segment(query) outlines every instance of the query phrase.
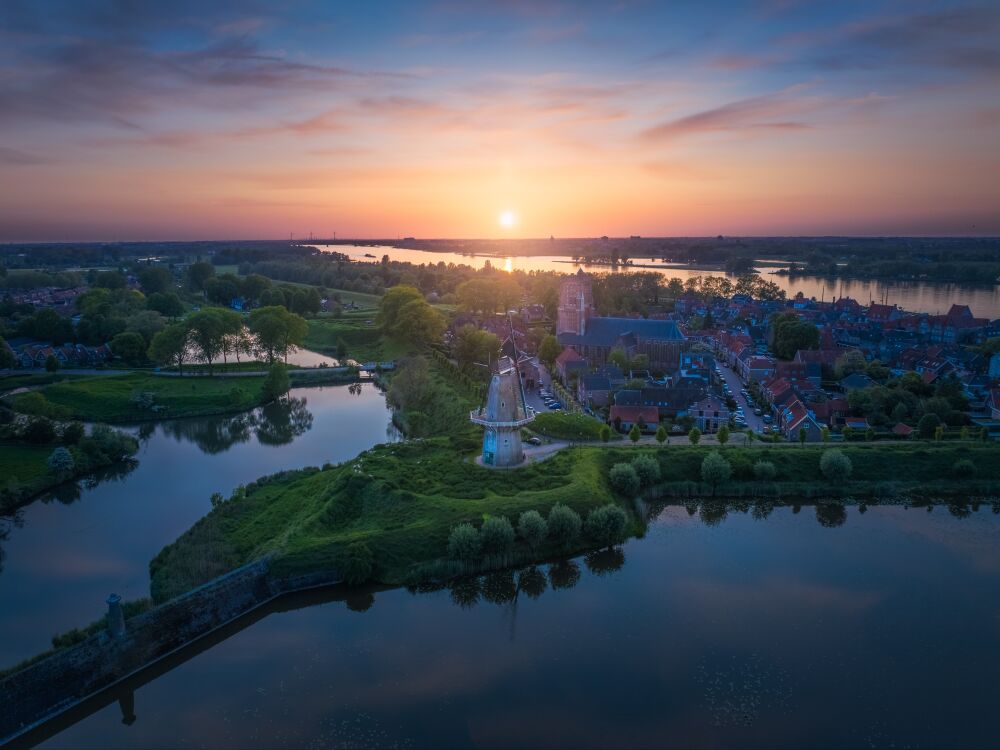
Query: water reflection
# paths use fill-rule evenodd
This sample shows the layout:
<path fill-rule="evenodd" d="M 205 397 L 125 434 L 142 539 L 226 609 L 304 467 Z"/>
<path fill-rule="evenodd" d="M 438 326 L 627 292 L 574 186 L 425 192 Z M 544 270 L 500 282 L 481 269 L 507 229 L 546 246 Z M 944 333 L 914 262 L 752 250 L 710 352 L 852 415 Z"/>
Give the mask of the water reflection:
<path fill-rule="evenodd" d="M 313 426 L 313 415 L 307 408 L 307 399 L 303 397 L 290 397 L 232 417 L 224 417 L 176 420 L 160 423 L 164 434 L 176 439 L 194 443 L 204 453 L 214 455 L 227 451 L 235 445 L 245 443 L 254 438 L 262 444 L 272 446 L 285 445 L 307 432 Z M 140 429 L 140 439 L 149 439 L 155 432 L 155 428 L 148 433 Z"/>

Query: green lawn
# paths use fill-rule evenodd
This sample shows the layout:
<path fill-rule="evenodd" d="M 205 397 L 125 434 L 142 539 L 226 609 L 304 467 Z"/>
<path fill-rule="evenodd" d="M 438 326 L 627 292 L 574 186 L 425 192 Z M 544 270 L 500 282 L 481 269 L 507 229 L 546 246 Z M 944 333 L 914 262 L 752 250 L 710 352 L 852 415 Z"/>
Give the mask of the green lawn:
<path fill-rule="evenodd" d="M 33 487 L 40 484 L 47 484 L 49 473 L 46 462 L 54 446 L 38 446 L 19 444 L 0 444 L 0 475 L 5 483 L 13 478 L 23 485 L 29 485 Z"/>
<path fill-rule="evenodd" d="M 91 421 L 117 422 L 155 418 L 207 415 L 242 411 L 260 404 L 262 377 L 223 378 L 158 376 L 147 373 L 132 373 L 125 375 L 84 377 L 48 386 L 40 391 L 52 403 L 66 408 L 73 418 Z M 149 392 L 154 395 L 154 403 L 167 408 L 158 413 L 142 409 L 132 402 L 134 394 Z"/>
<path fill-rule="evenodd" d="M 411 347 L 406 343 L 383 339 L 379 330 L 373 323 L 374 313 L 347 313 L 340 317 L 327 317 L 308 320 L 308 331 L 302 347 L 331 356 L 337 356 L 338 343 L 342 340 L 346 345 L 347 357 L 362 362 L 395 359 L 407 353 Z"/>
<path fill-rule="evenodd" d="M 81 376 L 69 374 L 65 372 L 50 373 L 40 370 L 14 374 L 0 377 L 0 393 L 24 387 L 30 387 L 49 384 L 67 380 Z"/>

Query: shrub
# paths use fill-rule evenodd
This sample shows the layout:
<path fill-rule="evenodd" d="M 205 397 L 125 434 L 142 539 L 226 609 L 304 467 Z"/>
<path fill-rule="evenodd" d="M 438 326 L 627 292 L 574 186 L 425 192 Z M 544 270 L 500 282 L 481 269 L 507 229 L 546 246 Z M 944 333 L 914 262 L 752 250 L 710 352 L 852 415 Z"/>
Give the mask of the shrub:
<path fill-rule="evenodd" d="M 547 521 L 549 538 L 555 542 L 564 546 L 568 545 L 574 541 L 579 535 L 582 523 L 579 515 L 573 509 L 561 504 L 556 504 L 550 510 Z"/>
<path fill-rule="evenodd" d="M 606 443 L 610 441 L 611 433 L 611 429 L 609 425 L 606 424 L 601 427 L 600 432 L 600 438 L 602 442 Z"/>
<path fill-rule="evenodd" d="M 47 460 L 47 466 L 54 474 L 60 477 L 71 474 L 75 466 L 74 458 L 68 449 L 64 447 L 57 447 L 50 455 Z"/>
<path fill-rule="evenodd" d="M 609 545 L 622 540 L 627 522 L 627 517 L 623 509 L 614 504 L 608 504 L 592 510 L 588 515 L 586 524 L 587 532 L 593 539 L 602 544 Z"/>
<path fill-rule="evenodd" d="M 717 451 L 713 451 L 706 456 L 702 462 L 701 467 L 701 476 L 703 481 L 711 485 L 714 491 L 717 486 L 726 482 L 730 479 L 732 471 L 731 466 Z"/>
<path fill-rule="evenodd" d="M 622 463 L 618 463 L 613 465 L 609 473 L 609 479 L 612 486 L 617 492 L 627 496 L 633 496 L 638 493 L 641 486 L 640 478 L 636 470 L 632 464 Z"/>
<path fill-rule="evenodd" d="M 971 460 L 963 459 L 955 463 L 952 468 L 952 474 L 957 478 L 970 478 L 976 475 L 976 466 Z"/>
<path fill-rule="evenodd" d="M 716 436 L 717 440 L 721 446 L 725 446 L 728 442 L 730 438 L 730 430 L 728 426 L 724 424 L 718 430 Z"/>
<path fill-rule="evenodd" d="M 25 441 L 36 444 L 45 444 L 53 442 L 56 436 L 55 428 L 50 420 L 44 417 L 37 417 L 28 421 L 21 434 L 22 437 Z"/>
<path fill-rule="evenodd" d="M 470 561 L 478 559 L 481 553 L 481 541 L 479 531 L 469 523 L 462 523 L 451 530 L 448 543 L 448 554 L 451 559 L 466 561 Z"/>
<path fill-rule="evenodd" d="M 528 545 L 532 549 L 537 548 L 545 539 L 548 533 L 548 527 L 545 520 L 538 511 L 534 510 L 524 512 L 520 515 L 518 523 L 518 531 L 520 536 Z"/>
<path fill-rule="evenodd" d="M 753 472 L 756 479 L 763 481 L 768 481 L 773 480 L 776 475 L 776 470 L 774 464 L 768 461 L 757 461 L 753 467 Z"/>
<path fill-rule="evenodd" d="M 503 554 L 508 553 L 515 541 L 515 533 L 512 525 L 507 517 L 490 517 L 485 520 L 480 531 L 480 536 L 482 551 L 487 554 Z"/>
<path fill-rule="evenodd" d="M 629 437 L 633 444 L 637 443 L 641 437 L 641 433 L 638 425 L 634 425 L 629 432 Z"/>
<path fill-rule="evenodd" d="M 823 452 L 820 462 L 820 469 L 824 476 L 831 482 L 842 482 L 847 480 L 850 476 L 852 472 L 852 465 L 850 459 L 838 449 L 828 449 Z"/>
<path fill-rule="evenodd" d="M 661 424 L 657 430 L 655 436 L 656 441 L 662 446 L 666 440 L 668 436 L 665 428 Z"/>
<path fill-rule="evenodd" d="M 62 430 L 61 438 L 64 443 L 73 445 L 77 444 L 84 438 L 86 433 L 84 425 L 80 422 L 72 422 L 65 425 Z"/>
<path fill-rule="evenodd" d="M 929 413 L 923 415 L 918 422 L 917 427 L 917 431 L 920 438 L 925 439 L 929 439 L 933 437 L 937 428 L 940 424 L 940 419 L 938 415 L 933 413 Z"/>
<path fill-rule="evenodd" d="M 688 438 L 692 445 L 696 445 L 699 443 L 701 436 L 701 431 L 697 427 L 693 427 L 688 434 Z"/>
<path fill-rule="evenodd" d="M 652 455 L 640 455 L 633 459 L 631 464 L 639 478 L 640 482 L 642 486 L 649 486 L 660 480 L 660 467 L 658 462 Z"/>
<path fill-rule="evenodd" d="M 36 391 L 20 394 L 14 398 L 13 405 L 14 410 L 20 413 L 29 415 L 47 417 L 55 417 L 57 411 L 56 407 L 48 401 L 46 397 L 41 393 Z"/>
<path fill-rule="evenodd" d="M 262 394 L 265 401 L 269 402 L 278 399 L 288 391 L 290 386 L 289 378 L 286 367 L 280 363 L 276 363 L 271 366 L 262 386 Z"/>
<path fill-rule="evenodd" d="M 341 555 L 340 568 L 345 581 L 350 585 L 359 585 L 371 579 L 374 567 L 374 556 L 367 544 L 361 541 L 356 541 L 349 544 Z"/>

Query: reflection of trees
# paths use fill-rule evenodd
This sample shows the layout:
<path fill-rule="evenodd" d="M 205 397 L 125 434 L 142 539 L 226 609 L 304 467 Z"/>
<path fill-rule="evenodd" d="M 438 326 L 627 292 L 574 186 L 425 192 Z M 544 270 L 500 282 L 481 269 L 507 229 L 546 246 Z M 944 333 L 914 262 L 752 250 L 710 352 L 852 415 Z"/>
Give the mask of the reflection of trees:
<path fill-rule="evenodd" d="M 623 550 L 619 547 L 614 547 L 592 552 L 585 556 L 585 563 L 589 571 L 594 574 L 600 576 L 604 576 L 620 570 L 623 566 L 625 562 L 625 558 Z"/>
<path fill-rule="evenodd" d="M 518 589 L 526 594 L 529 598 L 536 599 L 540 597 L 547 588 L 547 581 L 544 573 L 536 566 L 532 566 L 519 572 L 518 577 Z"/>
<path fill-rule="evenodd" d="M 489 603 L 502 604 L 512 602 L 515 598 L 518 592 L 513 572 L 509 571 L 496 571 L 489 573 L 483 578 L 481 590 L 483 599 Z"/>
<path fill-rule="evenodd" d="M 164 433 L 177 439 L 192 442 L 204 452 L 212 455 L 224 452 L 237 444 L 246 443 L 254 436 L 263 445 L 285 445 L 312 428 L 313 416 L 308 410 L 305 398 L 289 398 L 273 402 L 261 408 L 232 417 L 221 417 L 194 419 L 170 420 L 160 423 Z"/>
<path fill-rule="evenodd" d="M 846 507 L 839 503 L 824 503 L 816 505 L 816 516 L 817 520 L 822 526 L 830 528 L 838 527 L 844 524 L 847 519 L 847 514 Z"/>
<path fill-rule="evenodd" d="M 700 517 L 703 523 L 708 526 L 717 526 L 727 517 L 728 510 L 725 502 L 717 501 L 706 501 L 701 504 L 700 509 Z"/>
<path fill-rule="evenodd" d="M 348 609 L 355 612 L 363 612 L 367 611 L 373 606 L 375 599 L 374 594 L 369 591 L 361 591 L 353 590 L 345 597 L 345 602 Z"/>
<path fill-rule="evenodd" d="M 12 529 L 23 527 L 23 513 L 19 510 L 12 513 L 0 515 L 0 543 L 4 542 L 8 540 Z M 3 570 L 6 553 L 2 545 L 0 545 L 0 574 Z"/>
<path fill-rule="evenodd" d="M 568 589 L 574 587 L 578 582 L 581 576 L 581 572 L 578 564 L 572 560 L 564 560 L 553 564 L 549 569 L 549 578 L 550 584 L 553 590 L 560 589 Z"/>
<path fill-rule="evenodd" d="M 476 577 L 467 577 L 454 580 L 450 589 L 451 600 L 457 605 L 463 608 L 470 608 L 478 602 L 480 597 L 480 590 L 479 579 Z"/>
<path fill-rule="evenodd" d="M 967 503 L 961 503 L 956 502 L 948 504 L 948 511 L 954 518 L 965 518 L 971 515 L 970 509 Z"/>
<path fill-rule="evenodd" d="M 261 444 L 270 445 L 281 445 L 289 443 L 295 438 L 303 434 L 311 428 L 313 423 L 313 415 L 307 410 L 307 403 L 305 398 L 288 398 L 288 399 L 272 402 L 258 411 L 258 418 L 255 431 L 257 438 Z"/>

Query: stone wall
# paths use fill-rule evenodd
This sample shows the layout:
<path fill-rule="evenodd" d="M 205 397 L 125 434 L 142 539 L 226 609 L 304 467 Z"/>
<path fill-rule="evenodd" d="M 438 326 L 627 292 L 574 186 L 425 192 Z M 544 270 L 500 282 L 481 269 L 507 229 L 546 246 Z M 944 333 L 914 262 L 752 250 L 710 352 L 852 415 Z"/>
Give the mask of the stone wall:
<path fill-rule="evenodd" d="M 340 582 L 340 577 L 334 570 L 284 580 L 270 576 L 268 561 L 262 560 L 240 568 L 129 620 L 124 638 L 115 641 L 105 630 L 71 648 L 60 651 L 0 681 L 0 744 L 10 741 L 50 720 L 84 700 L 282 595 Z"/>

